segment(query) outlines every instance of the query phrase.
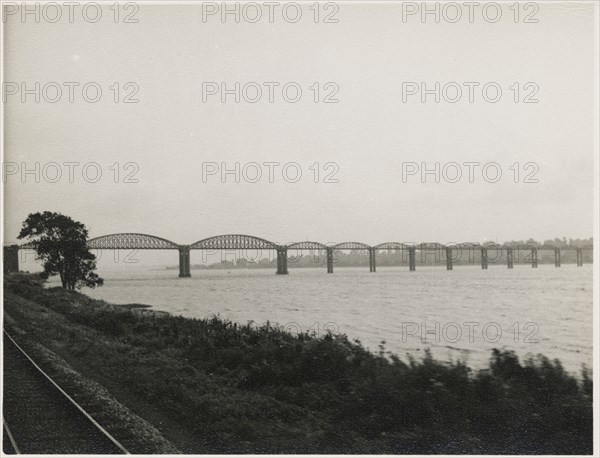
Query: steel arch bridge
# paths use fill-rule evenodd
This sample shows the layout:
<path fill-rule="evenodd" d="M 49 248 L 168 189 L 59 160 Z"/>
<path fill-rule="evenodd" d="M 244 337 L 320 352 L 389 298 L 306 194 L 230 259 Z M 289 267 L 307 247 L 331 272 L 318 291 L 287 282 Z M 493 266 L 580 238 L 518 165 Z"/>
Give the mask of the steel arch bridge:
<path fill-rule="evenodd" d="M 154 250 L 169 249 L 178 249 L 179 245 L 166 239 L 146 234 L 134 233 L 119 233 L 98 237 L 88 240 L 87 244 L 90 249 L 109 249 L 113 250 L 124 249 L 150 249 Z"/>
<path fill-rule="evenodd" d="M 410 246 L 402 243 L 396 242 L 385 242 L 374 246 L 373 248 L 377 250 L 402 250 L 410 248 Z"/>
<path fill-rule="evenodd" d="M 423 242 L 423 243 L 416 245 L 416 249 L 423 251 L 434 251 L 439 250 L 446 249 L 446 245 L 441 244 L 436 242 Z"/>
<path fill-rule="evenodd" d="M 190 250 L 273 250 L 277 251 L 277 274 L 287 274 L 287 250 L 302 250 L 325 251 L 327 255 L 327 273 L 333 273 L 333 256 L 335 251 L 350 250 L 363 250 L 369 253 L 370 272 L 376 272 L 376 253 L 380 250 L 408 250 L 410 271 L 414 271 L 416 264 L 416 252 L 435 251 L 445 252 L 447 269 L 451 270 L 456 259 L 453 255 L 465 249 L 470 251 L 470 259 L 473 251 L 480 251 L 481 267 L 486 270 L 489 262 L 496 262 L 499 252 L 501 257 L 505 254 L 508 268 L 513 268 L 514 252 L 522 249 L 531 253 L 523 260 L 534 267 L 538 266 L 538 250 L 554 250 L 555 266 L 561 267 L 561 250 L 566 248 L 544 246 L 528 242 L 514 246 L 510 244 L 468 242 L 447 244 L 446 245 L 435 242 L 412 244 L 396 242 L 385 242 L 372 246 L 359 242 L 346 242 L 330 245 L 312 241 L 304 241 L 283 245 L 255 236 L 240 234 L 230 234 L 214 236 L 200 240 L 190 245 L 181 245 L 161 237 L 139 233 L 117 233 L 89 239 L 86 243 L 90 249 L 98 249 L 117 250 L 121 249 L 140 250 L 179 250 L 179 277 L 190 277 Z M 4 247 L 5 266 L 10 265 L 7 271 L 18 271 L 18 250 L 35 249 L 37 244 L 34 240 L 23 244 Z M 583 266 L 583 250 L 591 247 L 567 248 L 577 252 L 577 266 Z M 496 251 L 496 257 L 489 257 L 488 250 Z"/>
<path fill-rule="evenodd" d="M 277 274 L 287 273 L 287 258 L 283 247 L 265 239 L 259 237 L 242 234 L 229 234 L 224 235 L 215 236 L 203 239 L 183 248 L 180 252 L 180 276 L 185 277 L 191 276 L 190 269 L 190 250 L 269 250 L 277 250 Z"/>
<path fill-rule="evenodd" d="M 22 249 L 29 250 L 34 249 L 37 247 L 37 243 L 32 241 L 33 242 L 28 242 L 17 246 L 19 247 L 17 248 Z"/>
<path fill-rule="evenodd" d="M 319 242 L 305 241 L 301 242 L 298 242 L 286 245 L 288 249 L 297 250 L 312 250 L 310 251 L 319 250 L 327 250 L 329 247 L 326 245 Z"/>
<path fill-rule="evenodd" d="M 190 249 L 196 249 L 205 250 L 212 249 L 216 250 L 225 249 L 241 249 L 239 250 L 253 249 L 278 250 L 280 246 L 265 239 L 253 236 L 240 234 L 230 234 L 226 235 L 215 236 L 198 241 L 189 246 Z"/>
<path fill-rule="evenodd" d="M 337 244 L 332 247 L 335 250 L 370 250 L 372 247 L 366 244 L 359 242 L 343 242 Z"/>

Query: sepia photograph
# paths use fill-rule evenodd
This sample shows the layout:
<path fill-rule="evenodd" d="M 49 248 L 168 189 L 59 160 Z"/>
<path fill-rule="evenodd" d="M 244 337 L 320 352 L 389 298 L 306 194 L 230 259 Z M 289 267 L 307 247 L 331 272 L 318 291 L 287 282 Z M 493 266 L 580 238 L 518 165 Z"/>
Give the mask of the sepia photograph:
<path fill-rule="evenodd" d="M 93 456 L 128 454 L 149 456 L 292 455 L 435 456 L 600 455 L 599 347 L 600 4 L 599 0 L 499 1 L 159 1 L 1 1 L 2 319 L 1 363 L 2 455 Z"/>

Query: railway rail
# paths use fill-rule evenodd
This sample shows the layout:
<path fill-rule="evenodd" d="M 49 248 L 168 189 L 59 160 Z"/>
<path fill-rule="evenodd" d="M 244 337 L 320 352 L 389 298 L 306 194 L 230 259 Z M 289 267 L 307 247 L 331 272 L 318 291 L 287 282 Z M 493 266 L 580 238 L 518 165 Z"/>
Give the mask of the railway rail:
<path fill-rule="evenodd" d="M 128 454 L 130 453 L 49 376 L 15 341 L 4 329 L 4 367 L 3 444 L 4 454 Z"/>

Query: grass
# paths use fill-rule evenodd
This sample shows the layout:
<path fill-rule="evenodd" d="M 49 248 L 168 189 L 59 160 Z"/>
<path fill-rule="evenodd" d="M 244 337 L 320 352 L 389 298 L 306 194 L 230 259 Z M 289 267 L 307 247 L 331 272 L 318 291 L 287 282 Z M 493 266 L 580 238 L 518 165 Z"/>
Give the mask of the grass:
<path fill-rule="evenodd" d="M 182 318 L 135 307 L 117 306 L 58 288 L 44 289 L 34 276 L 12 275 L 5 285 L 5 310 L 28 338 L 54 351 L 87 376 L 103 384 L 115 396 L 155 426 L 184 453 L 376 453 L 399 454 L 453 453 L 502 454 L 592 454 L 592 380 L 587 369 L 578 377 L 566 372 L 560 362 L 540 355 L 521 361 L 513 352 L 493 350 L 487 370 L 472 370 L 461 362 L 438 362 L 429 355 L 403 363 L 398 357 L 370 353 L 357 341 L 351 341 L 344 335 L 292 335 L 268 323 L 262 326 L 240 325 L 215 317 L 204 319 Z"/>

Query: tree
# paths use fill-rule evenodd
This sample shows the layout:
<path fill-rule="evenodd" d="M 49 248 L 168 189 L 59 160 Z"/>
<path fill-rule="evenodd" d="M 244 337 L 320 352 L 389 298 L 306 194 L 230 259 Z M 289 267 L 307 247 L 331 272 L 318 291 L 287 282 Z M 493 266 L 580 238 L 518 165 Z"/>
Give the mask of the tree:
<path fill-rule="evenodd" d="M 96 268 L 96 256 L 90 252 L 87 246 L 88 231 L 83 224 L 59 213 L 48 212 L 30 214 L 24 222 L 18 238 L 20 239 L 27 238 L 34 244 L 38 260 L 43 262 L 43 277 L 46 278 L 59 273 L 63 288 L 70 290 L 84 286 L 92 288 L 103 285 L 103 279 L 93 272 Z"/>

